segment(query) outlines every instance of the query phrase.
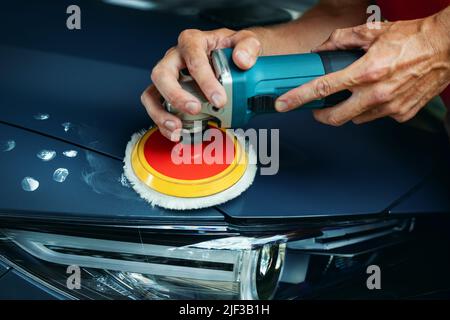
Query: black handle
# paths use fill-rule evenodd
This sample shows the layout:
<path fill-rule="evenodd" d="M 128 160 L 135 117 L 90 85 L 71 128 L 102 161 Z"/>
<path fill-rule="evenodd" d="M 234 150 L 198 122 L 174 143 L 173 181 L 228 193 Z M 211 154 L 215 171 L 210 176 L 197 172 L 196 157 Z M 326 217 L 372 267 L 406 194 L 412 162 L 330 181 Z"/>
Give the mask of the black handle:
<path fill-rule="evenodd" d="M 320 56 L 322 61 L 324 68 L 326 74 L 338 71 L 344 69 L 363 56 L 366 53 L 362 50 L 351 50 L 347 51 L 325 51 L 316 53 Z M 352 94 L 349 90 L 345 90 L 336 93 L 329 96 L 324 99 L 324 106 L 327 107 L 333 106 L 349 98 Z"/>

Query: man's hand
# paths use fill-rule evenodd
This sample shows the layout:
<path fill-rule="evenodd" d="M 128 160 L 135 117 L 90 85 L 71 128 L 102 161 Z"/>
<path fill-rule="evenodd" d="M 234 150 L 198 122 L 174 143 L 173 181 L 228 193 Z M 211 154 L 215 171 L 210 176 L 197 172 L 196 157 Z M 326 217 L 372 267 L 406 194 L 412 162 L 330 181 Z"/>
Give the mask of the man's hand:
<path fill-rule="evenodd" d="M 448 29 L 434 16 L 423 19 L 381 24 L 381 29 L 368 29 L 366 25 L 336 30 L 325 43 L 318 47 L 315 51 L 361 48 L 367 51 L 363 57 L 345 69 L 326 75 L 286 93 L 277 100 L 276 105 L 277 111 L 288 111 L 309 102 L 346 89 L 352 91 L 352 96 L 347 100 L 333 107 L 314 111 L 314 117 L 322 123 L 338 126 L 350 121 L 359 124 L 383 117 L 389 116 L 400 122 L 409 121 L 432 98 L 442 92 L 450 84 L 450 42 Z"/>
<path fill-rule="evenodd" d="M 163 58 L 152 70 L 151 77 L 153 84 L 147 88 L 141 96 L 141 100 L 147 111 L 164 136 L 178 142 L 181 123 L 179 118 L 165 111 L 161 103 L 161 96 L 176 108 L 186 113 L 197 114 L 201 108 L 200 102 L 191 94 L 182 89 L 178 81 L 180 69 L 187 68 L 191 76 L 195 79 L 205 96 L 211 103 L 220 108 L 224 106 L 227 100 L 225 90 L 216 78 L 209 61 L 209 56 L 214 49 L 233 47 L 233 60 L 238 67 L 245 69 L 252 67 L 261 53 L 261 44 L 254 32 L 247 30 L 237 32 L 227 29 L 221 29 L 212 31 L 186 30 L 179 35 L 177 46 L 168 50 Z"/>

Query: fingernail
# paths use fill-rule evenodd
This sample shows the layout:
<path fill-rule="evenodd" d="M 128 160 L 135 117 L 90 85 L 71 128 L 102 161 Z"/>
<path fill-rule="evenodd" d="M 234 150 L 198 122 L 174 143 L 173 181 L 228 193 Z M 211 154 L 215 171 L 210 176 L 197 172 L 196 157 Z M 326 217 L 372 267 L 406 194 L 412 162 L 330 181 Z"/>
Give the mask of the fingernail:
<path fill-rule="evenodd" d="M 214 93 L 211 97 L 211 99 L 213 103 L 216 107 L 221 107 L 223 103 L 221 102 L 223 101 L 222 96 L 218 93 Z"/>
<path fill-rule="evenodd" d="M 176 129 L 176 125 L 174 121 L 170 120 L 168 120 L 164 122 L 165 127 L 169 130 L 172 131 Z"/>
<path fill-rule="evenodd" d="M 279 111 L 285 111 L 288 107 L 287 103 L 283 101 L 276 101 L 275 106 L 275 108 Z"/>
<path fill-rule="evenodd" d="M 187 102 L 185 106 L 188 111 L 192 114 L 196 114 L 200 111 L 200 107 L 198 103 L 194 102 Z"/>
<path fill-rule="evenodd" d="M 238 51 L 236 54 L 236 55 L 240 62 L 247 66 L 248 65 L 250 64 L 250 57 L 248 53 L 244 51 Z"/>

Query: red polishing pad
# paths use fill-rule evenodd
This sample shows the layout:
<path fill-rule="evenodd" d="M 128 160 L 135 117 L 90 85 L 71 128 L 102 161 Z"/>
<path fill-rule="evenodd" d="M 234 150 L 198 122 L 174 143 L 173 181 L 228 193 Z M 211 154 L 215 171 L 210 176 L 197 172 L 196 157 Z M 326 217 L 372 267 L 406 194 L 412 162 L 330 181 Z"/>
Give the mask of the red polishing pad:
<path fill-rule="evenodd" d="M 235 149 L 233 139 L 223 131 L 213 127 L 209 129 L 214 131 L 214 137 L 209 141 L 201 141 L 193 144 L 173 142 L 165 138 L 158 129 L 150 135 L 146 141 L 144 147 L 144 153 L 145 159 L 150 166 L 158 172 L 170 178 L 185 180 L 196 180 L 208 178 L 216 175 L 222 172 L 229 167 L 233 160 L 235 155 Z M 178 159 L 183 159 L 182 163 L 173 160 L 174 153 Z"/>
<path fill-rule="evenodd" d="M 133 188 L 149 203 L 171 209 L 196 209 L 216 205 L 238 196 L 250 186 L 256 173 L 256 165 L 250 162 L 245 143 L 231 131 L 220 129 L 211 125 L 202 135 L 203 140 L 198 136 L 183 136 L 183 141 L 178 143 L 172 142 L 164 137 L 157 128 L 151 128 L 148 132 L 134 134 L 127 146 L 125 154 L 125 174 L 132 184 Z M 255 157 L 253 149 L 248 147 L 251 157 Z M 187 141 L 191 137 L 196 142 Z"/>

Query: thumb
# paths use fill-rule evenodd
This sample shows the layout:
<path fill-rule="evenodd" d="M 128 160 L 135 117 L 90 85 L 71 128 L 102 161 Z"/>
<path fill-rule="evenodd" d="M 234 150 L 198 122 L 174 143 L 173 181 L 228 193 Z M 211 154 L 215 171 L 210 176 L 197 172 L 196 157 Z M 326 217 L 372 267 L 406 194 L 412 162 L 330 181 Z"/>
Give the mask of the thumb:
<path fill-rule="evenodd" d="M 230 45 L 234 48 L 232 57 L 235 64 L 241 69 L 246 70 L 252 67 L 255 63 L 262 50 L 261 51 L 262 46 L 255 33 L 248 30 L 244 30 L 237 33 L 230 37 Z"/>

